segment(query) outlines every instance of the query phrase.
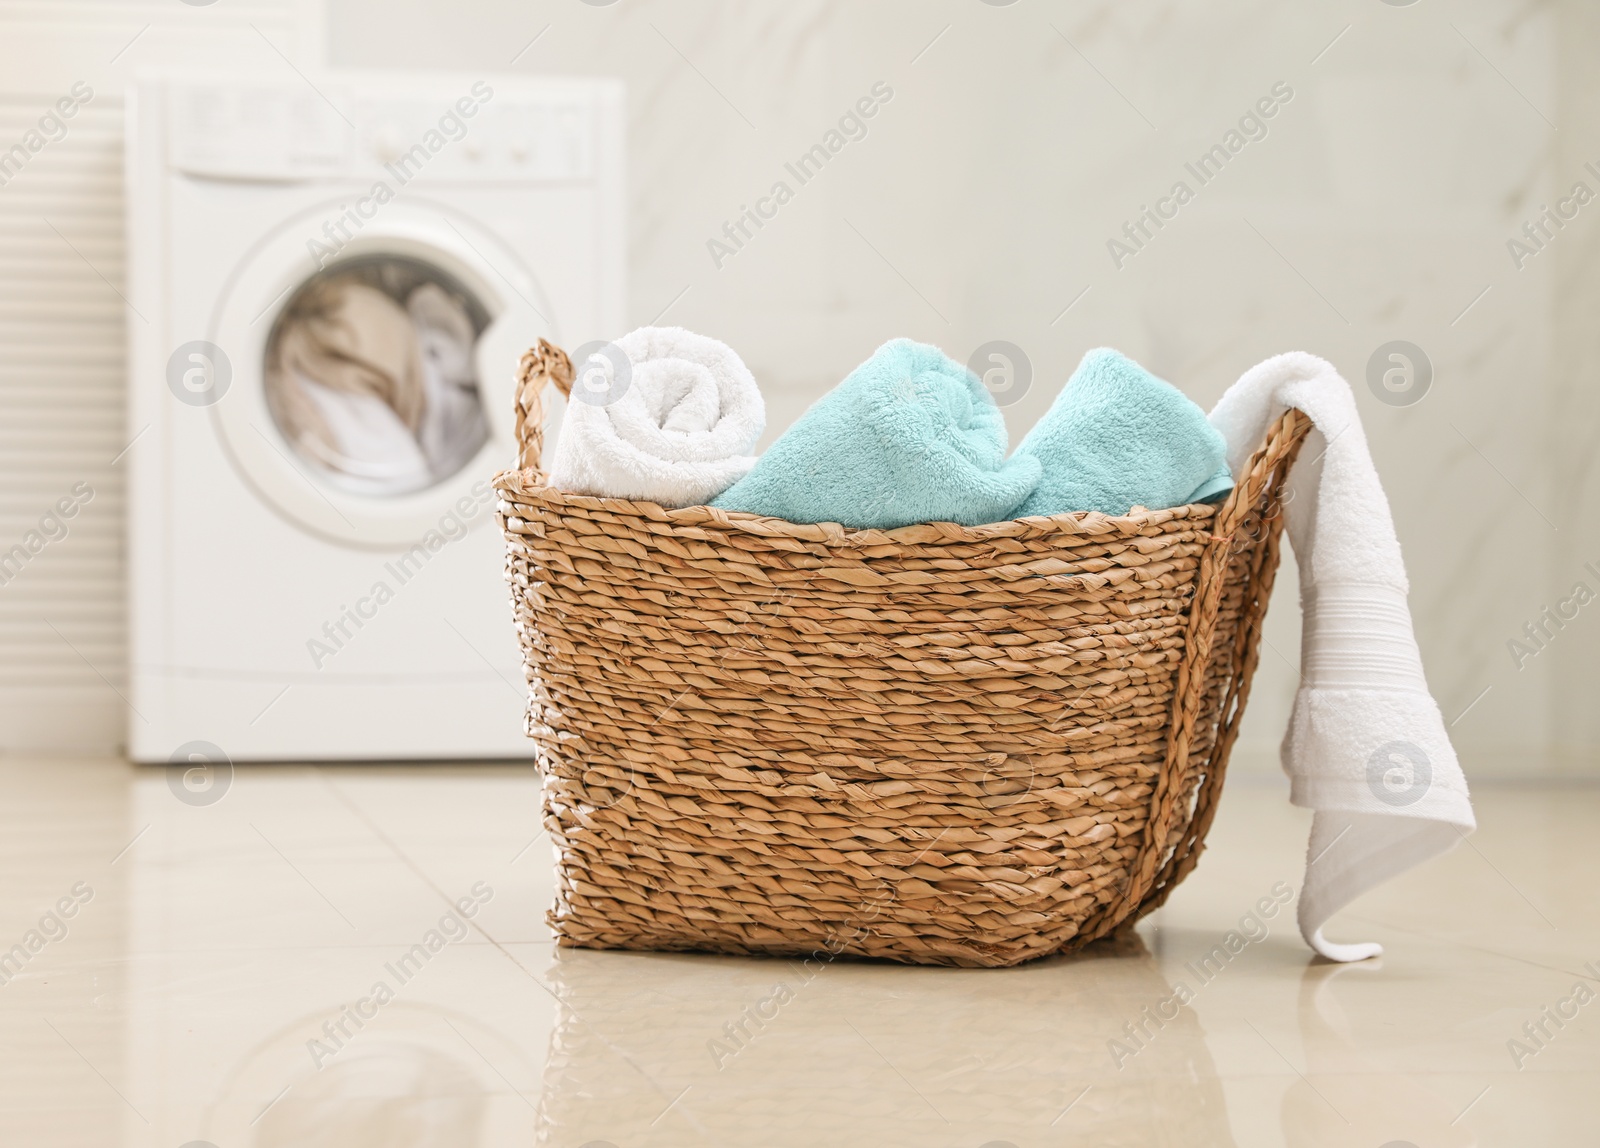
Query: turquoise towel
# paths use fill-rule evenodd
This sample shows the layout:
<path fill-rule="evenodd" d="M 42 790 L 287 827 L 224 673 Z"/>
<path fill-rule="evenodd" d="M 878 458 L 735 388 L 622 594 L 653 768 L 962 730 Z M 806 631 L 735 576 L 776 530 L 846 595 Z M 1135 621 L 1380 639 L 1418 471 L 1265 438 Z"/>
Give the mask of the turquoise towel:
<path fill-rule="evenodd" d="M 934 521 L 979 525 L 1008 519 L 1040 479 L 1041 460 L 1030 457 L 1005 459 L 1007 436 L 1000 410 L 974 374 L 933 347 L 898 338 L 883 345 L 838 386 L 816 402 L 761 457 L 751 472 L 714 500 L 714 507 L 776 517 L 799 523 L 836 522 L 851 528 L 889 528 Z"/>
<path fill-rule="evenodd" d="M 1093 509 L 1112 516 L 1124 515 L 1135 505 L 1156 509 L 1215 500 L 1232 488 L 1224 436 L 1210 424 L 1204 412 L 1177 388 L 1161 380 L 1115 350 L 1102 348 L 1088 352 L 1049 410 L 1018 447 L 1013 458 L 1033 458 L 1042 464 L 1042 478 L 1034 492 L 1014 510 L 1015 518 Z"/>

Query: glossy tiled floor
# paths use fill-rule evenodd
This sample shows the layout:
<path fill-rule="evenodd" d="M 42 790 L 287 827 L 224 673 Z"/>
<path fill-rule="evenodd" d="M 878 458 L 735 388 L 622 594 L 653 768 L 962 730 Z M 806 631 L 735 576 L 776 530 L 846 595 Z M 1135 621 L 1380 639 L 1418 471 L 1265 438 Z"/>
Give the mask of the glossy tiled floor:
<path fill-rule="evenodd" d="M 1480 832 L 1470 845 L 1358 904 L 1329 930 L 1337 939 L 1381 939 L 1390 949 L 1382 961 L 1349 968 L 1312 962 L 1286 912 L 1220 971 L 1197 962 L 1277 882 L 1298 883 L 1306 821 L 1270 784 L 1231 784 L 1205 862 L 1131 947 L 999 972 L 834 964 L 810 974 L 791 962 L 553 950 L 541 917 L 551 889 L 549 843 L 536 837 L 537 778 L 524 768 L 241 768 L 221 801 L 202 807 L 178 799 L 163 772 L 110 762 L 0 760 L 0 951 L 23 945 L 20 970 L 0 961 L 0 1145 L 173 1148 L 199 1140 L 223 1148 L 497 1148 L 514 1145 L 928 1146 L 1159 1145 L 1544 1146 L 1600 1143 L 1600 1002 L 1555 1025 L 1541 1017 L 1600 972 L 1600 789 L 1479 788 Z M 735 1042 L 728 1031 L 761 1001 L 774 1017 Z M 1192 1000 L 1170 1020 L 1152 1020 L 1179 989 Z M 464 898 L 473 915 L 465 928 L 449 913 Z M 1550 1039 L 1523 1031 L 1541 1021 Z"/>

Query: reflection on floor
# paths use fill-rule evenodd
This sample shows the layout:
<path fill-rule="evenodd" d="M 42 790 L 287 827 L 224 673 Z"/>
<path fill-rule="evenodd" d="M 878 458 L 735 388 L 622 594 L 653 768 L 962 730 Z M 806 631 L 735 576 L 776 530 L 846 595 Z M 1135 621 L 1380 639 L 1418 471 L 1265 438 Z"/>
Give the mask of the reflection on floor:
<path fill-rule="evenodd" d="M 201 1142 L 223 1148 L 425 1148 L 725 1146 L 1348 1145 L 1593 1145 L 1600 1122 L 1600 1005 L 1589 1007 L 1600 972 L 1600 788 L 1480 788 L 1481 832 L 1467 846 L 1360 902 L 1329 929 L 1335 939 L 1384 941 L 1382 960 L 1345 968 L 1313 961 L 1294 931 L 1292 903 L 1269 920 L 1242 919 L 1281 882 L 1297 887 L 1308 820 L 1274 785 L 1231 784 L 1205 861 L 1166 907 L 1123 944 L 1004 971 L 555 950 L 542 919 L 551 890 L 549 843 L 537 832 L 538 777 L 522 767 L 254 767 L 199 795 L 155 770 L 112 762 L 0 760 L 0 1028 L 0 1144 L 156 1148 Z"/>

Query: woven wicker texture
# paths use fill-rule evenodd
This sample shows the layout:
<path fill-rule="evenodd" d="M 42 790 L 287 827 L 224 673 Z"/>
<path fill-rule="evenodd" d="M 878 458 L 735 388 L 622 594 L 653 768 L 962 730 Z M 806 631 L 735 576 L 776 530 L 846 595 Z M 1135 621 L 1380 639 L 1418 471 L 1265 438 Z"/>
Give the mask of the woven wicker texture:
<path fill-rule="evenodd" d="M 557 901 L 548 918 L 561 944 L 585 947 L 862 956 L 965 966 L 1005 966 L 1101 938 L 1159 903 L 1198 860 L 1247 693 L 1279 551 L 1278 493 L 1310 422 L 1291 410 L 1272 429 L 1226 502 L 1109 517 L 1090 512 L 966 527 L 938 523 L 881 531 L 798 524 L 733 512 L 562 494 L 538 470 L 543 386 L 569 391 L 573 372 L 564 353 L 544 341 L 522 359 L 516 412 L 522 469 L 496 475 L 514 612 L 530 690 L 527 728 L 545 776 L 544 819 L 559 856 Z"/>

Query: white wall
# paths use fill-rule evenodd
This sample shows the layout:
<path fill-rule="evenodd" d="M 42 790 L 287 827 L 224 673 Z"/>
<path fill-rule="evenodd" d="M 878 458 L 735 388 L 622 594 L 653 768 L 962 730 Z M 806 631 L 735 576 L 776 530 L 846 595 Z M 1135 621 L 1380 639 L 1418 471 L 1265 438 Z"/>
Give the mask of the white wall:
<path fill-rule="evenodd" d="M 1600 43 L 1600 19 L 1578 0 L 1393 5 L 1357 0 L 1291 6 L 1262 0 L 1056 2 L 624 0 L 598 5 L 570 0 L 329 0 L 325 50 L 332 65 L 623 76 L 630 83 L 630 323 L 677 322 L 730 341 L 764 383 L 774 434 L 884 339 L 902 334 L 938 343 L 959 358 L 990 338 L 1021 344 L 1036 368 L 1032 392 L 1006 413 L 1016 439 L 1036 420 L 1086 348 L 1115 344 L 1207 405 L 1247 366 L 1280 349 L 1303 348 L 1330 357 L 1354 383 L 1411 568 L 1414 612 L 1432 686 L 1476 775 L 1600 771 L 1600 719 L 1590 701 L 1600 663 L 1600 606 L 1584 611 L 1519 671 L 1506 645 L 1531 620 L 1600 562 L 1600 479 L 1592 462 L 1597 423 L 1594 259 L 1596 204 L 1518 271 L 1505 244 L 1540 207 L 1600 160 L 1592 55 Z M 17 606 L 16 586 L 0 587 L 0 742 L 102 740 L 122 725 L 117 683 L 120 638 L 107 637 L 91 671 L 58 650 L 50 672 L 70 676 L 80 723 L 41 729 L 28 700 L 44 610 Z M 1119 271 L 1105 243 L 1280 80 L 1296 94 L 1255 141 Z M 893 87 L 893 101 L 720 270 L 706 244 L 879 80 Z M 87 533 L 59 546 L 50 618 L 65 633 L 119 633 L 116 547 Z M 39 407 L 25 424 L 11 345 L 0 343 L 0 466 L 25 475 L 38 442 L 75 443 L 92 432 L 95 457 L 120 449 L 115 420 L 81 419 L 75 400 Z M 1298 631 L 1291 573 L 1285 572 L 1239 765 L 1266 770 L 1292 695 Z M 1436 367 L 1432 392 L 1410 408 L 1381 404 L 1364 383 L 1368 356 L 1392 338 L 1420 344 Z M 84 3 L 130 25 L 226 17 L 227 3 L 197 10 Z M 41 491 L 8 485 L 0 539 L 25 530 Z M 55 304 L 11 287 L 0 326 L 29 322 Z M 9 45 L 46 7 L 0 4 Z M 97 580 L 79 593 L 67 571 L 71 554 Z M 118 282 L 115 231 L 104 236 L 105 275 Z M 115 371 L 102 366 L 94 402 L 110 403 Z M 72 297 L 106 289 L 80 265 Z M 110 494 L 97 510 L 114 538 L 117 502 Z M 25 87 L 30 99 L 53 90 L 54 74 Z"/>
<path fill-rule="evenodd" d="M 1566 508 L 1542 605 L 1571 594 L 1578 580 L 1600 590 L 1600 465 L 1596 444 L 1600 415 L 1600 329 L 1595 314 L 1600 294 L 1600 205 L 1592 205 L 1560 235 L 1561 243 L 1548 252 L 1555 263 L 1543 271 L 1550 279 L 1556 351 L 1550 370 L 1550 480 L 1556 506 Z M 1600 41 L 1600 6 L 1573 0 L 1561 6 L 1558 36 L 1560 122 L 1582 127 L 1562 132 L 1553 163 L 1554 183 L 1563 191 L 1580 176 L 1599 192 L 1600 182 L 1583 169 L 1587 162 L 1600 169 L 1600 132 L 1595 131 L 1595 110 L 1600 107 L 1600 71 L 1594 67 L 1594 45 Z M 1561 686 L 1553 701 L 1552 736 L 1558 760 L 1569 770 L 1595 772 L 1600 725 L 1600 602 L 1590 603 L 1539 659 L 1551 658 L 1550 674 Z"/>

